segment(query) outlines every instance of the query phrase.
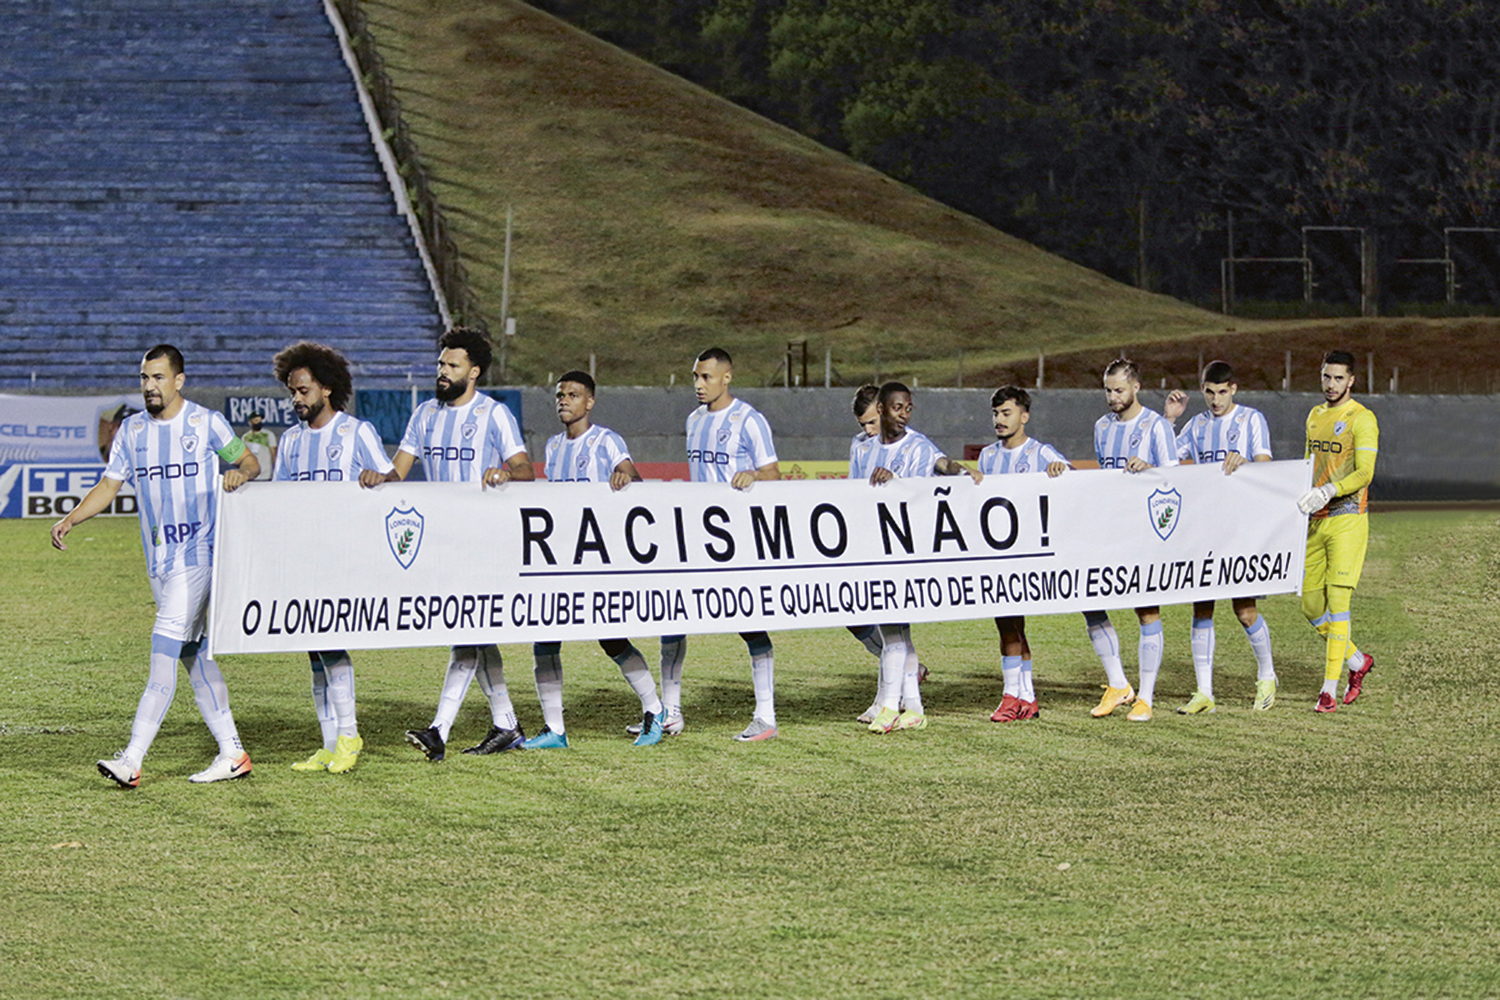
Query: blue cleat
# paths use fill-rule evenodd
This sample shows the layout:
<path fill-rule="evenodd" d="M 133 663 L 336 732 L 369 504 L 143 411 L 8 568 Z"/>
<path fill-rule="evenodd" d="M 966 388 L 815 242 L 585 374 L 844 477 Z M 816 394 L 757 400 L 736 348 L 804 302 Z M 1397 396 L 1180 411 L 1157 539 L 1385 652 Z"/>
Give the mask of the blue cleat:
<path fill-rule="evenodd" d="M 663 722 L 660 716 L 647 711 L 643 716 L 640 735 L 634 740 L 634 745 L 639 747 L 655 745 L 660 742 L 664 734 Z"/>
<path fill-rule="evenodd" d="M 569 745 L 565 734 L 552 732 L 549 727 L 544 727 L 537 735 L 525 740 L 521 745 L 523 749 L 566 749 Z"/>

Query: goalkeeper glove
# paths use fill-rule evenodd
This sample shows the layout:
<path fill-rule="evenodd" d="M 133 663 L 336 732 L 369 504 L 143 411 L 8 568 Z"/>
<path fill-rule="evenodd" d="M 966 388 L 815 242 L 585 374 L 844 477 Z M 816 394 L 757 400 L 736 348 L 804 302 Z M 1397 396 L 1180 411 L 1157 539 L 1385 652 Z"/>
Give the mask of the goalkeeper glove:
<path fill-rule="evenodd" d="M 1336 493 L 1336 485 L 1332 482 L 1320 486 L 1314 487 L 1298 499 L 1298 507 L 1302 514 L 1310 515 L 1326 506 Z"/>

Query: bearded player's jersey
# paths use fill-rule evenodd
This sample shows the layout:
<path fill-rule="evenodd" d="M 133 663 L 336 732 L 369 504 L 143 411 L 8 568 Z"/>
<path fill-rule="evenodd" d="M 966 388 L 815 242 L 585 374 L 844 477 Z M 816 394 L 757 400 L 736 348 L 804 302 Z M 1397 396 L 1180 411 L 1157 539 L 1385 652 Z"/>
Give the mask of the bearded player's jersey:
<path fill-rule="evenodd" d="M 983 475 L 1016 474 L 1045 472 L 1048 465 L 1054 462 L 1068 463 L 1066 458 L 1053 446 L 1028 438 L 1027 442 L 1016 448 L 1007 448 L 998 440 L 982 450 L 979 456 L 979 470 Z"/>
<path fill-rule="evenodd" d="M 170 420 L 158 420 L 143 412 L 128 417 L 114 438 L 104 477 L 133 484 L 137 499 L 143 547 L 150 577 L 162 577 L 182 568 L 211 566 L 217 503 L 218 458 L 234 463 L 246 453 L 245 447 L 222 414 L 185 399 L 179 412 Z"/>
<path fill-rule="evenodd" d="M 1357 473 L 1357 456 L 1364 454 L 1368 476 L 1356 476 L 1354 483 L 1340 488 L 1348 491 L 1335 496 L 1325 508 L 1310 516 L 1315 519 L 1329 516 L 1366 513 L 1368 508 L 1368 487 L 1378 446 L 1378 424 L 1374 414 L 1352 398 L 1335 407 L 1323 403 L 1310 411 L 1306 424 L 1306 456 L 1314 459 L 1314 486 L 1343 481 Z"/>
<path fill-rule="evenodd" d="M 305 421 L 289 429 L 283 434 L 278 452 L 274 479 L 281 481 L 355 481 L 363 470 L 372 469 L 383 474 L 390 472 L 393 466 L 386 454 L 378 432 L 373 425 L 342 412 L 337 412 L 323 428 L 313 429 Z"/>
<path fill-rule="evenodd" d="M 568 439 L 565 432 L 560 432 L 549 439 L 546 445 L 544 471 L 546 479 L 553 482 L 608 482 L 612 473 L 620 463 L 631 458 L 628 449 L 620 434 L 601 426 L 592 426 L 576 439 Z"/>
<path fill-rule="evenodd" d="M 514 456 L 526 452 L 517 420 L 504 405 L 482 393 L 477 394 L 464 406 L 450 406 L 433 399 L 424 401 L 411 416 L 399 450 L 421 458 L 428 479 L 436 481 L 479 481 L 485 469 L 499 467 Z"/>
<path fill-rule="evenodd" d="M 876 468 L 886 468 L 899 478 L 918 478 L 934 475 L 936 462 L 944 456 L 934 443 L 920 432 L 907 428 L 897 440 L 887 444 L 879 437 L 872 437 L 868 443 L 870 447 L 868 453 L 863 456 L 858 471 L 851 462 L 850 478 L 869 478 Z"/>
<path fill-rule="evenodd" d="M 1125 468 L 1130 458 L 1139 458 L 1152 468 L 1178 465 L 1174 436 L 1170 425 L 1161 415 L 1143 407 L 1141 412 L 1128 421 L 1121 421 L 1112 413 L 1104 415 L 1096 422 L 1094 433 L 1096 455 L 1100 468 Z"/>
<path fill-rule="evenodd" d="M 744 400 L 734 399 L 728 407 L 716 412 L 710 412 L 706 404 L 698 407 L 686 419 L 687 458 L 691 480 L 695 482 L 730 482 L 736 474 L 743 471 L 752 472 L 778 461 L 769 424 L 764 417 Z"/>
<path fill-rule="evenodd" d="M 1206 410 L 1194 416 L 1176 438 L 1177 457 L 1181 460 L 1191 460 L 1198 464 L 1222 463 L 1232 451 L 1251 461 L 1262 455 L 1268 458 L 1272 455 L 1268 424 L 1261 411 L 1241 404 L 1237 404 L 1221 418 Z"/>

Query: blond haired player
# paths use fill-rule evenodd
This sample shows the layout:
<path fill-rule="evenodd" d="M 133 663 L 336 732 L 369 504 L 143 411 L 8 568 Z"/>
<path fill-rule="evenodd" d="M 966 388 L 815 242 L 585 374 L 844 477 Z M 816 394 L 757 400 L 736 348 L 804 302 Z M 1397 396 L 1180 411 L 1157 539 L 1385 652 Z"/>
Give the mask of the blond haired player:
<path fill-rule="evenodd" d="M 1306 424 L 1306 456 L 1314 458 L 1314 487 L 1298 500 L 1299 509 L 1309 516 L 1302 610 L 1326 641 L 1324 682 L 1314 710 L 1320 713 L 1335 712 L 1338 679 L 1347 661 L 1350 673 L 1342 703 L 1351 705 L 1360 695 L 1363 681 L 1374 665 L 1373 657 L 1359 651 L 1350 640 L 1350 612 L 1353 594 L 1362 570 L 1368 536 L 1368 488 L 1373 479 L 1378 449 L 1378 425 L 1374 414 L 1351 397 L 1355 382 L 1353 354 L 1336 350 L 1325 355 L 1321 368 L 1321 384 L 1325 402 L 1311 409 Z"/>

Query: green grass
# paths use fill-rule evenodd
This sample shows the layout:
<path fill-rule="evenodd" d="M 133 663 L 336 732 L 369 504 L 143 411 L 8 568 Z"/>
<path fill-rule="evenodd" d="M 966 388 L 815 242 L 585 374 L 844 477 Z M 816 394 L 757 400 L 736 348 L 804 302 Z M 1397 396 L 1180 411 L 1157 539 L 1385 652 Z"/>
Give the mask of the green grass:
<path fill-rule="evenodd" d="M 289 771 L 317 742 L 304 660 L 291 656 L 224 658 L 240 731 L 257 765 L 249 780 L 200 788 L 183 780 L 214 752 L 184 681 L 135 791 L 112 788 L 92 767 L 123 744 L 142 684 L 152 610 L 133 521 L 94 521 L 73 532 L 66 555 L 49 550 L 42 522 L 0 522 L 9 568 L 0 660 L 0 878 L 0 995 L 20 997 L 566 996 L 591 997 L 1474 997 L 1500 994 L 1496 863 L 1496 514 L 1379 514 L 1354 612 L 1355 639 L 1379 659 L 1363 700 L 1326 718 L 1310 712 L 1322 656 L 1292 597 L 1265 600 L 1284 687 L 1272 712 L 1252 715 L 1253 660 L 1226 607 L 1220 610 L 1218 714 L 1184 719 L 1171 711 L 1193 688 L 1184 608 L 1166 609 L 1168 653 L 1152 724 L 1089 719 L 1101 674 L 1076 615 L 1032 621 L 1043 718 L 1002 728 L 986 721 L 1000 694 L 996 642 L 989 622 L 917 627 L 916 642 L 934 674 L 924 693 L 934 723 L 926 732 L 874 738 L 851 722 L 873 691 L 872 660 L 841 630 L 777 634 L 781 739 L 752 747 L 731 742 L 751 710 L 747 660 L 736 637 L 690 640 L 684 736 L 638 751 L 623 734 L 634 700 L 612 664 L 587 642 L 566 645 L 571 751 L 423 762 L 400 732 L 430 719 L 445 657 L 442 650 L 356 653 L 365 757 L 343 778 Z M 540 727 L 525 648 L 506 647 L 512 691 L 528 728 Z M 455 744 L 481 736 L 488 719 L 476 690 L 455 727 Z M 1133 625 L 1119 626 L 1132 665 Z"/>

